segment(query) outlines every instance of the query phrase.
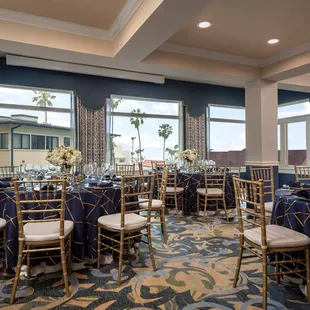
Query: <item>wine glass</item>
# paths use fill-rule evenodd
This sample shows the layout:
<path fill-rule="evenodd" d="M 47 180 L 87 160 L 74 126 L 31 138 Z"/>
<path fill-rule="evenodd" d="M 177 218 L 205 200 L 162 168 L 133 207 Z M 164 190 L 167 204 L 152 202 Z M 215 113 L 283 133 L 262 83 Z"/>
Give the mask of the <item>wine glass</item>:
<path fill-rule="evenodd" d="M 109 168 L 109 175 L 111 179 L 112 179 L 115 174 L 114 165 L 110 165 Z"/>
<path fill-rule="evenodd" d="M 83 171 L 86 176 L 86 180 L 87 184 L 89 182 L 89 178 L 91 173 L 90 165 L 89 164 L 85 164 L 83 168 Z"/>

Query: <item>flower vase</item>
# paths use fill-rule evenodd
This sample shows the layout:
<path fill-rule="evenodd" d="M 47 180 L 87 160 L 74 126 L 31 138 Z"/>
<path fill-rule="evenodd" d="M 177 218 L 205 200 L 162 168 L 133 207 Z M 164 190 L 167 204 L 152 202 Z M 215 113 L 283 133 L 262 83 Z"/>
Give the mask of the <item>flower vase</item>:
<path fill-rule="evenodd" d="M 70 166 L 61 166 L 61 176 L 62 178 L 66 178 L 67 180 L 67 182 L 70 186 L 72 182 L 72 176 L 73 178 L 72 171 L 72 167 Z"/>
<path fill-rule="evenodd" d="M 187 160 L 186 161 L 185 159 L 184 164 L 185 171 L 190 171 L 192 166 L 192 162 Z"/>

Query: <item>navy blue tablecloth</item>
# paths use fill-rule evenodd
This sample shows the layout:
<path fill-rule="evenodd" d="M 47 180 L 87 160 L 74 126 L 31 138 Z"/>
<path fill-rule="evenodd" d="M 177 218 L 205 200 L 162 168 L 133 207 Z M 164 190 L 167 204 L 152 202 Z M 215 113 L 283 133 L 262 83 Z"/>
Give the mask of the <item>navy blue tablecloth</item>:
<path fill-rule="evenodd" d="M 75 190 L 67 193 L 66 198 L 65 220 L 70 220 L 74 222 L 74 227 L 72 243 L 72 256 L 73 262 L 79 263 L 84 261 L 86 257 L 93 259 L 97 259 L 97 219 L 101 216 L 120 212 L 121 194 L 121 189 L 118 187 L 100 189 L 85 189 Z M 14 191 L 0 191 L 0 216 L 7 221 L 6 230 L 7 252 L 4 264 L 5 268 L 13 268 L 17 262 L 18 237 L 17 218 Z M 46 263 L 54 264 L 52 260 Z M 47 213 L 47 216 L 51 215 Z"/>
<path fill-rule="evenodd" d="M 309 200 L 292 195 L 294 192 L 287 190 L 276 190 L 276 200 L 271 219 L 271 223 L 286 227 L 305 234 L 310 237 L 310 200 Z"/>

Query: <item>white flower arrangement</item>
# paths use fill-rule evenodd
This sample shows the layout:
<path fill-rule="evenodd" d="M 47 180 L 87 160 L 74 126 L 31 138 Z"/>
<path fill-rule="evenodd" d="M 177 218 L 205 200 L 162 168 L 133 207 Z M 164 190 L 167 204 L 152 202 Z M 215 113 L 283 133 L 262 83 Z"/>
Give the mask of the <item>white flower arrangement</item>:
<path fill-rule="evenodd" d="M 45 159 L 50 163 L 55 166 L 61 166 L 59 167 L 69 168 L 73 166 L 74 165 L 78 164 L 82 161 L 82 157 L 81 152 L 71 147 L 60 146 L 58 147 L 57 147 L 53 150 L 48 152 Z"/>
<path fill-rule="evenodd" d="M 196 149 L 188 149 L 184 150 L 184 151 L 180 153 L 180 158 L 188 162 L 193 162 L 197 157 L 197 153 Z"/>

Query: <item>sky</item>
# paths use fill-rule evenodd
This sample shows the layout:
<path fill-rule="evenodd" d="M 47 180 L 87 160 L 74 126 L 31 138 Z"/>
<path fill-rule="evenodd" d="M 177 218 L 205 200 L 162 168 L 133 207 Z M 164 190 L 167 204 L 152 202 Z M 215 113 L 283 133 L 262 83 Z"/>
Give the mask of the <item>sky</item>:
<path fill-rule="evenodd" d="M 0 103 L 3 103 L 15 105 L 28 105 L 32 106 L 37 105 L 31 101 L 35 95 L 34 91 L 30 89 L 21 89 L 5 87 L 0 87 Z M 47 122 L 50 124 L 65 127 L 70 127 L 70 114 L 53 112 L 47 112 Z M 0 108 L 0 116 L 10 116 L 13 114 L 25 114 L 34 116 L 38 116 L 38 122 L 41 123 L 45 122 L 45 113 L 37 111 L 31 111 L 15 109 L 4 109 Z M 63 93 L 53 92 L 52 94 L 56 96 L 55 100 L 53 100 L 53 107 L 70 108 L 71 106 L 71 93 Z"/>

